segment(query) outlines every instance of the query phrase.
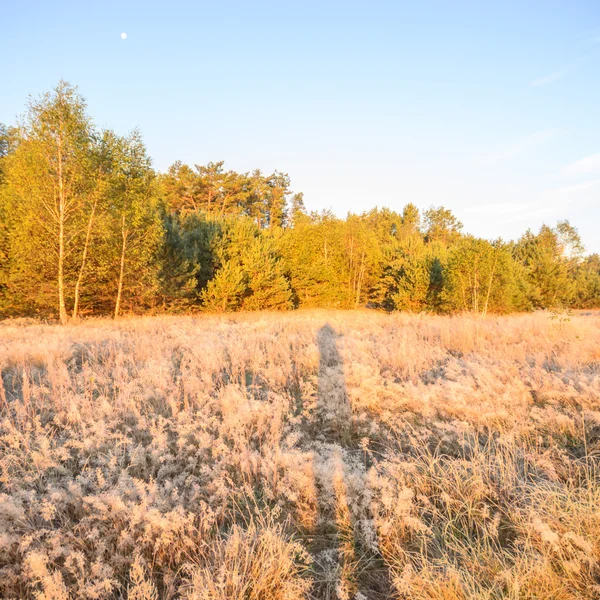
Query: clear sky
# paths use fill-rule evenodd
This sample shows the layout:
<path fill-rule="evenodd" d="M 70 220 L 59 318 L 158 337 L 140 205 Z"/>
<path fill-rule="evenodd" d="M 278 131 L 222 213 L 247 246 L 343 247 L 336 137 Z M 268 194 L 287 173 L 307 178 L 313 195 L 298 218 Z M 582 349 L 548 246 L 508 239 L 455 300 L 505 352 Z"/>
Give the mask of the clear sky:
<path fill-rule="evenodd" d="M 599 0 L 428 2 L 279 1 L 269 2 L 162 1 L 118 2 L 0 0 L 0 121 L 13 124 L 29 97 L 51 89 L 62 78 L 79 87 L 97 124 L 124 133 L 139 126 L 158 169 L 164 170 L 177 159 L 191 164 L 222 160 L 234 170 L 286 171 L 312 211 L 330 207 L 339 216 L 383 205 L 399 210 L 410 201 L 422 208 L 441 204 L 453 210 L 469 232 L 486 237 L 515 238 L 526 229 L 568 218 L 579 230 L 588 250 L 600 252 L 600 4 Z"/>

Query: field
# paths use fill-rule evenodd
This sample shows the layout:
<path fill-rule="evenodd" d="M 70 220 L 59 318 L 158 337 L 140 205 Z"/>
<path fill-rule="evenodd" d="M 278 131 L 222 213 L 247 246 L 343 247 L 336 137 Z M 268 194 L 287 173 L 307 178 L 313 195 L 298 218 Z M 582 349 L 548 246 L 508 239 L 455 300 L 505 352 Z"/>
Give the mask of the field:
<path fill-rule="evenodd" d="M 386 315 L 373 312 L 300 311 L 296 313 L 99 320 L 63 327 L 18 321 L 0 323 L 0 597 L 41 599 L 100 598 L 217 600 L 374 599 L 590 599 L 600 597 L 600 314 L 581 313 L 567 317 L 547 313 L 489 318 Z"/>

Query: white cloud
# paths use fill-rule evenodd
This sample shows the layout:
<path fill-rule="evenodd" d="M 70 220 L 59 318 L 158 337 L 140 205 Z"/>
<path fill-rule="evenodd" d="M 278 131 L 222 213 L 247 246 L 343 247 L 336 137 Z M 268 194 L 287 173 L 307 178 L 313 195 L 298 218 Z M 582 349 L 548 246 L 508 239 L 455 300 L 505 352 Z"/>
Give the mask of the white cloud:
<path fill-rule="evenodd" d="M 541 77 L 535 79 L 530 83 L 531 87 L 537 87 L 546 85 L 554 82 L 564 77 L 568 72 L 568 70 L 560 70 Z"/>
<path fill-rule="evenodd" d="M 565 176 L 570 176 L 585 175 L 595 173 L 600 173 L 600 153 L 598 153 L 593 155 L 583 158 L 567 165 L 560 171 L 560 175 Z"/>

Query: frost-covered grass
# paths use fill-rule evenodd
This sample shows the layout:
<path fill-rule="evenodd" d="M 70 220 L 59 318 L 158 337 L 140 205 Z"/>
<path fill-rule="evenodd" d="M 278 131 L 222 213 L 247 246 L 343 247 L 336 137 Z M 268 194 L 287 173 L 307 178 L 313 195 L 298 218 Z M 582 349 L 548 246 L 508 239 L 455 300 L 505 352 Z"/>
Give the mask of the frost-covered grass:
<path fill-rule="evenodd" d="M 505 599 L 590 599 L 600 597 L 600 314 L 581 313 L 565 319 L 543 314 L 480 318 L 389 315 L 367 312 L 303 311 L 285 314 L 143 318 L 114 322 L 97 320 L 66 327 L 5 322 L 0 327 L 0 598 L 79 598 L 292 600 L 302 598 Z"/>

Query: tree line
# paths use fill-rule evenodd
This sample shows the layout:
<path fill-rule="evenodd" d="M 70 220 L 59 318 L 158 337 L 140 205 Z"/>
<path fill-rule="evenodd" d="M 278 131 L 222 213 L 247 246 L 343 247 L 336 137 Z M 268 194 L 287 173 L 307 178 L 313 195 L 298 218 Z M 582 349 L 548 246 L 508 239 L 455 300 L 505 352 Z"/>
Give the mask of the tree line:
<path fill-rule="evenodd" d="M 450 211 L 440 206 L 423 211 L 408 203 L 400 213 L 383 207 L 341 219 L 328 212 L 306 212 L 301 193 L 294 193 L 286 173 L 238 172 L 226 170 L 223 162 L 191 166 L 176 161 L 164 174 L 155 171 L 139 131 L 124 136 L 95 127 L 77 89 L 62 81 L 54 90 L 29 102 L 25 115 L 15 127 L 0 126 L 0 316 L 57 316 L 62 324 L 82 316 L 148 312 L 224 311 L 318 307 L 355 308 L 366 305 L 390 311 L 499 313 L 561 307 L 583 308 L 600 306 L 600 256 L 586 255 L 576 229 L 566 221 L 524 233 L 518 241 L 486 240 L 463 233 L 462 225 Z"/>

